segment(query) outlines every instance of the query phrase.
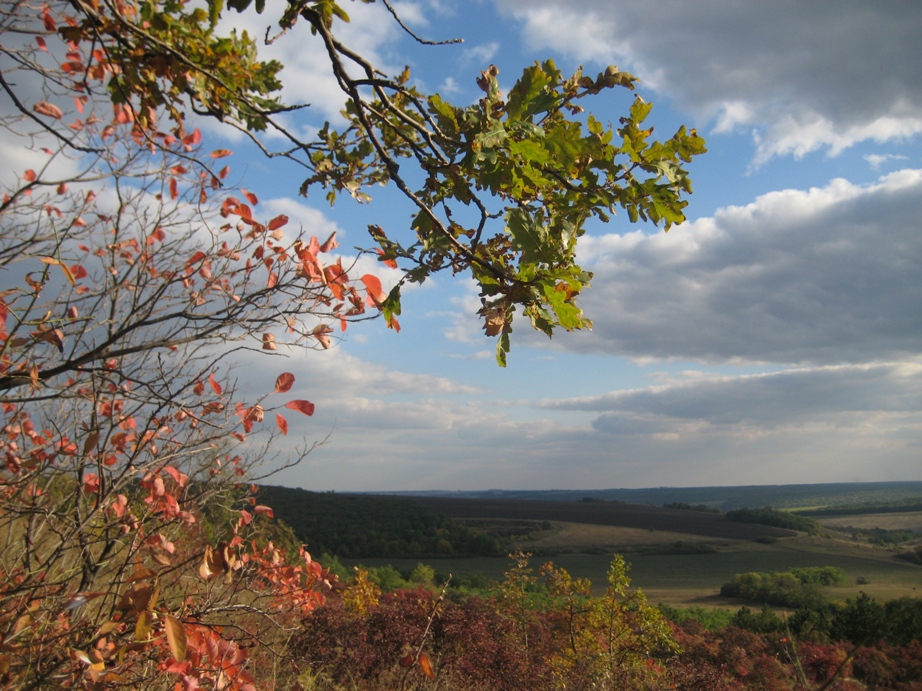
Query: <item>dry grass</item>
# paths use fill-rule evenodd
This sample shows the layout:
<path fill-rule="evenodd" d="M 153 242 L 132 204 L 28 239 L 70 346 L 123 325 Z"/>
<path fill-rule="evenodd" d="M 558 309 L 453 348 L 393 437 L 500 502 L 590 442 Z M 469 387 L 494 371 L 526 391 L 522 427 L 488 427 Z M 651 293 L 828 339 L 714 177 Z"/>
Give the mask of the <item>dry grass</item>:
<path fill-rule="evenodd" d="M 831 528 L 850 527 L 865 529 L 877 528 L 889 530 L 912 530 L 922 534 L 922 512 L 906 512 L 904 513 L 857 514 L 850 515 L 817 518 L 823 525 Z"/>
<path fill-rule="evenodd" d="M 668 546 L 680 542 L 687 544 L 712 545 L 714 541 L 704 537 L 685 533 L 613 526 L 596 525 L 567 522 L 553 522 L 551 529 L 532 533 L 528 539 L 516 541 L 515 546 L 525 551 L 538 552 L 552 552 L 559 551 L 576 552 L 602 549 L 612 552 L 624 551 L 626 547 L 631 552 L 645 547 Z"/>

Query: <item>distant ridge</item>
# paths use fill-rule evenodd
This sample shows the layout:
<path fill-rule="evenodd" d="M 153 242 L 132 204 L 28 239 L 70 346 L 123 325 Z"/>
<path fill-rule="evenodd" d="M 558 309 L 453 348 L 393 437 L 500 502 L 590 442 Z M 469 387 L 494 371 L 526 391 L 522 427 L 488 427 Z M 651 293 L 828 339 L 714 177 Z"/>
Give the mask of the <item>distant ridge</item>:
<path fill-rule="evenodd" d="M 742 508 L 760 508 L 766 506 L 782 509 L 813 507 L 830 507 L 868 503 L 885 503 L 917 498 L 922 502 L 922 481 L 902 481 L 897 482 L 841 483 L 692 487 L 663 487 L 636 489 L 550 490 L 517 490 L 447 491 L 438 490 L 375 492 L 371 494 L 409 497 L 426 497 L 561 501 L 578 501 L 585 498 L 658 506 L 675 502 L 707 505 L 724 511 Z"/>

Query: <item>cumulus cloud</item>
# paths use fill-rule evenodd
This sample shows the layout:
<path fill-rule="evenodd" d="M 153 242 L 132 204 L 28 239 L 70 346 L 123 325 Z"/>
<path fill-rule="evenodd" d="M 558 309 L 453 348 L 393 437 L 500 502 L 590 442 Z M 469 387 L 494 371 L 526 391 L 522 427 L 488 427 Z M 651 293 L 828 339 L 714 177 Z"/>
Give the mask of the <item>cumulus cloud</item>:
<path fill-rule="evenodd" d="M 776 191 L 762 196 L 747 206 L 729 207 L 666 233 L 588 236 L 581 240 L 581 262 L 595 273 L 592 288 L 584 294 L 583 307 L 595 324 L 593 332 L 555 337 L 552 346 L 574 351 L 617 354 L 640 359 L 687 359 L 713 362 L 862 363 L 916 356 L 922 349 L 918 336 L 922 331 L 922 237 L 918 232 L 918 200 L 922 194 L 922 170 L 901 170 L 863 187 L 838 179 L 821 188 Z"/>
<path fill-rule="evenodd" d="M 692 3 L 676 0 L 634 3 L 595 0 L 538 0 L 528 3 L 497 0 L 498 8 L 523 22 L 524 37 L 536 48 L 557 50 L 578 60 L 596 63 L 619 63 L 635 72 L 648 86 L 669 95 L 679 105 L 717 123 L 717 131 L 757 127 L 757 163 L 778 155 L 800 155 L 824 147 L 833 155 L 861 140 L 887 141 L 922 133 L 922 64 L 918 59 L 918 36 L 922 30 L 922 5 L 912 0 L 870 4 L 861 0 L 819 0 L 807 3 L 786 0 L 770 3 L 731 3 L 724 0 L 703 0 Z"/>

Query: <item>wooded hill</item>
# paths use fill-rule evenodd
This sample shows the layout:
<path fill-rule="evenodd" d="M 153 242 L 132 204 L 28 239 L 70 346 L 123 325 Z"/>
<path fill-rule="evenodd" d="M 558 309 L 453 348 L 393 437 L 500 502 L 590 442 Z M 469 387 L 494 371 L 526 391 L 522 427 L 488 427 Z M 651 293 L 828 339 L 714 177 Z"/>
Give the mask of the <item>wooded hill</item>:
<path fill-rule="evenodd" d="M 264 485 L 259 491 L 259 501 L 272 507 L 277 518 L 287 523 L 314 554 L 328 553 L 343 557 L 401 557 L 463 555 L 492 556 L 505 554 L 505 546 L 500 540 L 480 533 L 458 523 L 442 513 L 409 499 L 330 493 L 318 493 L 299 489 Z"/>

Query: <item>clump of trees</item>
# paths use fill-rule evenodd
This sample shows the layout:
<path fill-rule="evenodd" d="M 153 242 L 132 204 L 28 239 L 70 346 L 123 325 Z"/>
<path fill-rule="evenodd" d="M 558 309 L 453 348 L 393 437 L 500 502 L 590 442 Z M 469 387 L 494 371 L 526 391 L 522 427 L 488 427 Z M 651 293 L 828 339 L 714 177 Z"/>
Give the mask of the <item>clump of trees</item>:
<path fill-rule="evenodd" d="M 837 567 L 826 566 L 794 569 L 786 572 L 765 573 L 751 572 L 736 574 L 729 583 L 724 584 L 720 591 L 721 596 L 742 598 L 769 605 L 792 607 L 814 607 L 825 601 L 819 586 L 838 586 L 845 585 L 847 578 L 845 572 Z"/>
<path fill-rule="evenodd" d="M 789 512 L 776 510 L 769 507 L 758 509 L 747 508 L 729 511 L 725 515 L 725 520 L 737 522 L 752 523 L 815 534 L 822 531 L 822 525 L 809 518 Z"/>

